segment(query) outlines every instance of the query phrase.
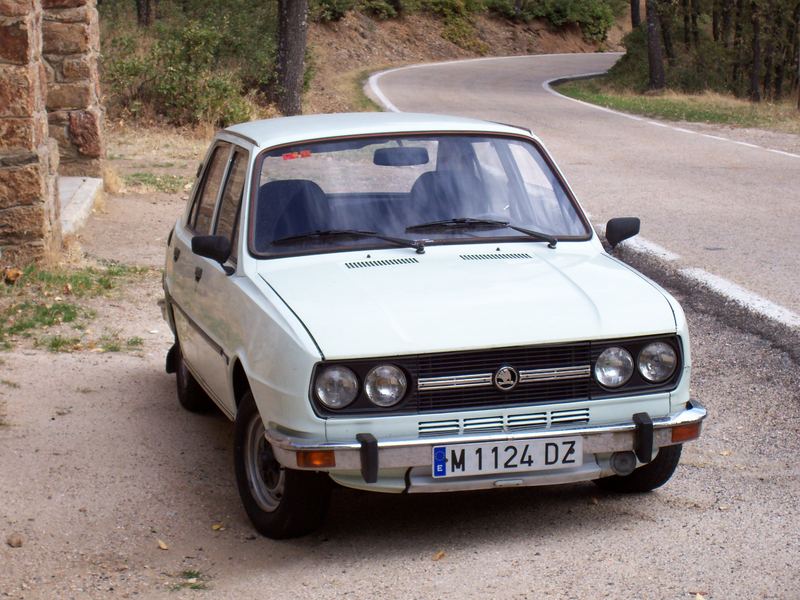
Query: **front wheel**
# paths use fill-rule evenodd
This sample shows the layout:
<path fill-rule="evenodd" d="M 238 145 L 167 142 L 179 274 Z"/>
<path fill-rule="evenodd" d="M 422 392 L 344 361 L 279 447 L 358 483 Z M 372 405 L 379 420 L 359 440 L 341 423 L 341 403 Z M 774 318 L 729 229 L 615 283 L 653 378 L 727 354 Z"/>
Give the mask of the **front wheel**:
<path fill-rule="evenodd" d="M 265 429 L 251 392 L 248 391 L 242 398 L 236 417 L 234 459 L 238 489 L 245 509 L 252 523 L 259 532 L 269 538 L 280 539 L 300 536 L 315 530 L 324 520 L 330 497 L 330 480 L 327 474 L 286 469 L 275 459 L 272 449 L 265 437 Z"/>
<path fill-rule="evenodd" d="M 604 490 L 620 493 L 639 493 L 648 492 L 660 487 L 669 481 L 677 467 L 681 456 L 682 444 L 661 447 L 654 461 L 635 469 L 630 475 L 622 476 L 616 475 L 595 480 L 594 483 Z"/>

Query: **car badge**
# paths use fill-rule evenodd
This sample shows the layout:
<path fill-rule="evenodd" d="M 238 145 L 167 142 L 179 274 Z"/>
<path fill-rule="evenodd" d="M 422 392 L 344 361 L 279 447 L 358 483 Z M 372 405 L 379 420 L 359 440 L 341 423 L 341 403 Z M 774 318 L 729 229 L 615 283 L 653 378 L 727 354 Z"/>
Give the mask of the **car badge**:
<path fill-rule="evenodd" d="M 502 366 L 494 375 L 494 384 L 500 391 L 509 392 L 515 388 L 519 380 L 518 372 L 512 366 Z"/>

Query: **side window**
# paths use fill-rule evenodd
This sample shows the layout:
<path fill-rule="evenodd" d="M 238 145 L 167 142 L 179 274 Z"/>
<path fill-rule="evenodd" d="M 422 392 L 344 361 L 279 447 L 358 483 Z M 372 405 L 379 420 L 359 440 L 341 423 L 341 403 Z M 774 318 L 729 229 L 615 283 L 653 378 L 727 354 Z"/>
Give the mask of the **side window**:
<path fill-rule="evenodd" d="M 214 149 L 205 172 L 202 187 L 197 196 L 193 210 L 189 220 L 189 225 L 197 234 L 206 235 L 210 233 L 212 220 L 217 196 L 225 171 L 230 148 L 230 144 L 220 144 Z"/>
<path fill-rule="evenodd" d="M 236 258 L 238 235 L 237 219 L 244 189 L 248 158 L 245 152 L 237 150 L 234 155 L 222 196 L 218 213 L 215 235 L 223 236 L 232 241 L 231 259 L 235 262 Z"/>

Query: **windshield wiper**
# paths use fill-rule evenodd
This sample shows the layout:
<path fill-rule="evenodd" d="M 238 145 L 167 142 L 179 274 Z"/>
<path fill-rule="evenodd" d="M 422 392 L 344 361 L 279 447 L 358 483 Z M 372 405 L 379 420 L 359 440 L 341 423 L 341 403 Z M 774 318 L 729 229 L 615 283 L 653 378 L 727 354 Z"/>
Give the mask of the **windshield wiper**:
<path fill-rule="evenodd" d="M 413 225 L 406 228 L 405 231 L 410 232 L 438 227 L 459 226 L 489 226 L 509 228 L 527 235 L 534 239 L 548 243 L 548 247 L 552 249 L 556 248 L 557 240 L 555 237 L 539 232 L 514 225 L 506 221 L 476 218 L 452 218 Z"/>
<path fill-rule="evenodd" d="M 414 248 L 417 254 L 425 254 L 425 240 L 414 240 L 389 236 L 377 232 L 356 230 L 340 229 L 332 229 L 330 230 L 322 230 L 284 237 L 272 241 L 271 244 L 276 245 L 290 243 L 307 239 L 331 236 L 346 236 L 369 237 L 380 239 L 401 246 Z"/>

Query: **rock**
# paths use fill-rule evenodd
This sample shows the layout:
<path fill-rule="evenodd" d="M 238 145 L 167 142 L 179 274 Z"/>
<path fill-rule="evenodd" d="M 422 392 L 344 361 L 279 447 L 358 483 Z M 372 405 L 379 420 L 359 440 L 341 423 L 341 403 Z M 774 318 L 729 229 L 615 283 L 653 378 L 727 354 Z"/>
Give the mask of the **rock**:
<path fill-rule="evenodd" d="M 8 546 L 14 548 L 18 548 L 22 547 L 24 541 L 21 535 L 17 533 L 12 533 L 6 540 Z"/>
<path fill-rule="evenodd" d="M 74 111 L 69 114 L 69 133 L 72 140 L 77 147 L 80 154 L 90 157 L 100 157 L 102 150 L 100 134 L 100 126 L 98 117 L 93 111 Z"/>

